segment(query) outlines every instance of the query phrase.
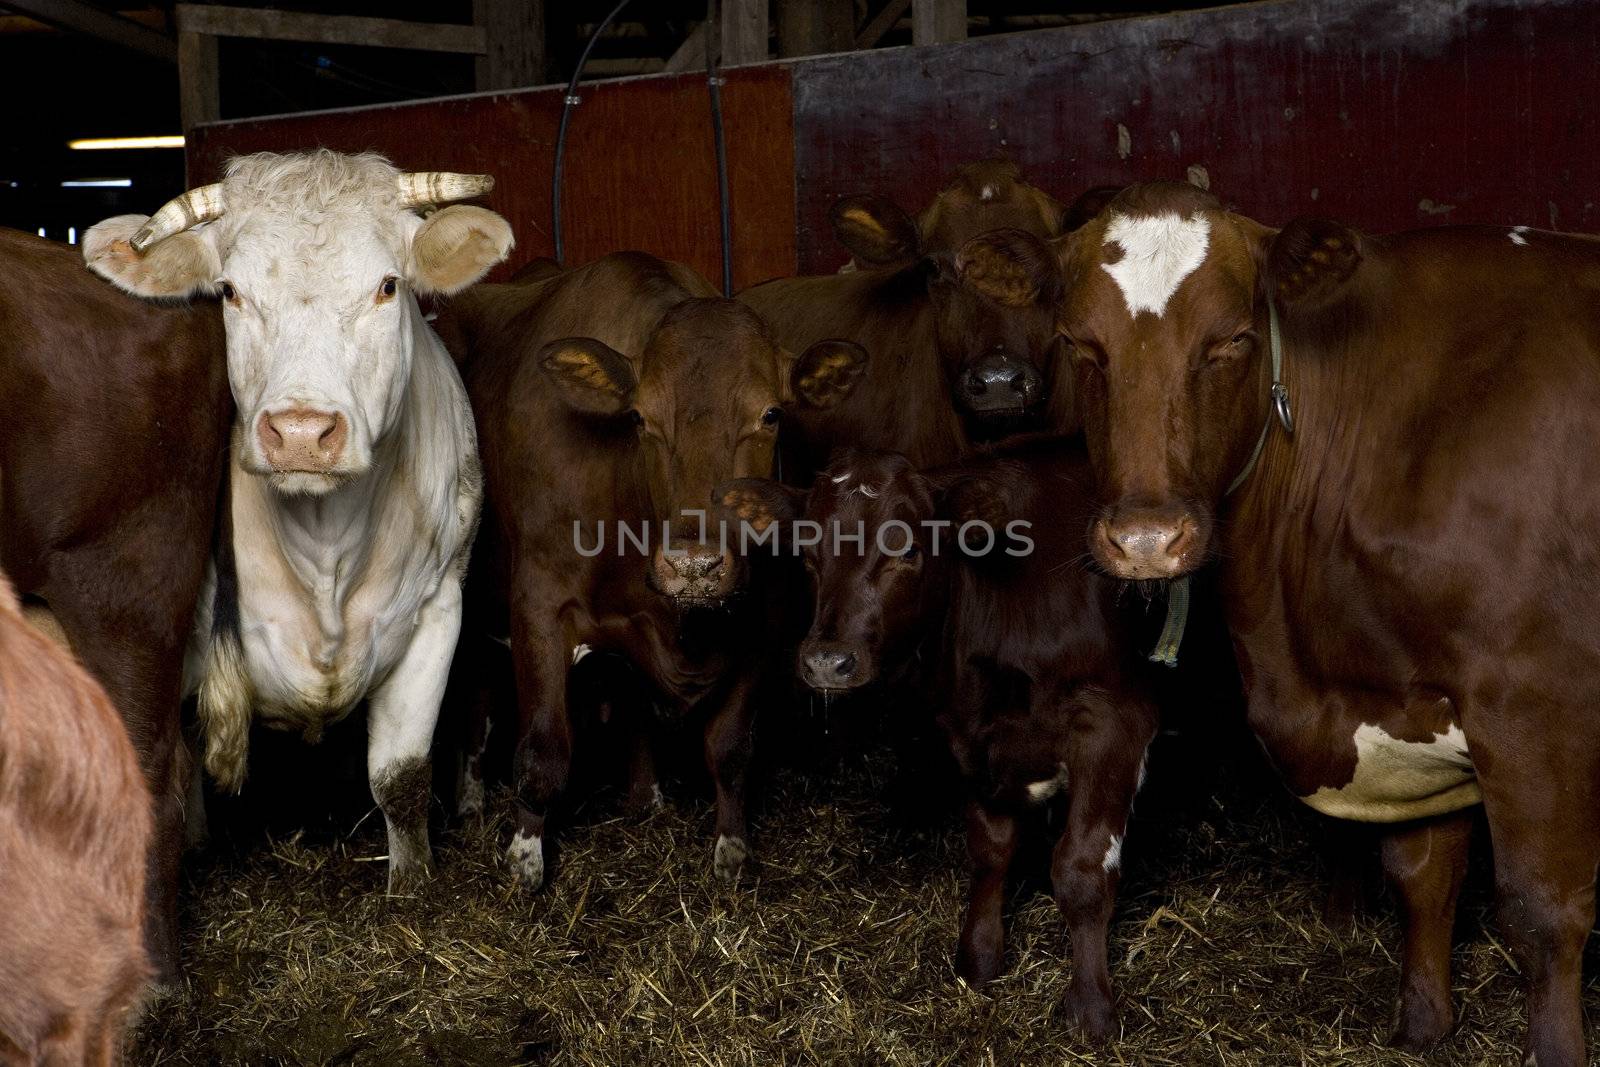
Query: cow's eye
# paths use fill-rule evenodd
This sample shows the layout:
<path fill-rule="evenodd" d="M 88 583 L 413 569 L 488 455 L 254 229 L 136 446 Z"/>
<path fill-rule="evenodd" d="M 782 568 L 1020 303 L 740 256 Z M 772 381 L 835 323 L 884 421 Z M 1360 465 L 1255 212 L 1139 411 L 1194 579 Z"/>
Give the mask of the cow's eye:
<path fill-rule="evenodd" d="M 762 424 L 768 426 L 773 426 L 779 423 L 782 415 L 782 410 L 778 407 L 774 406 L 765 410 L 761 417 Z"/>
<path fill-rule="evenodd" d="M 627 414 L 628 418 L 636 428 L 642 429 L 645 421 L 643 415 L 636 409 L 630 409 Z"/>
<path fill-rule="evenodd" d="M 1247 354 L 1251 351 L 1255 341 L 1255 335 L 1249 331 L 1241 331 L 1224 342 L 1213 346 L 1209 356 L 1214 360 L 1231 360 Z"/>
<path fill-rule="evenodd" d="M 230 282 L 224 281 L 221 287 L 221 294 L 224 300 L 230 303 L 237 303 L 237 292 Z"/>
<path fill-rule="evenodd" d="M 381 299 L 386 299 L 394 297 L 397 291 L 397 278 L 391 275 L 384 278 L 380 286 L 379 293 Z"/>
<path fill-rule="evenodd" d="M 921 560 L 921 551 L 920 547 L 917 543 L 911 542 L 900 556 L 901 561 L 910 564 L 915 564 Z"/>

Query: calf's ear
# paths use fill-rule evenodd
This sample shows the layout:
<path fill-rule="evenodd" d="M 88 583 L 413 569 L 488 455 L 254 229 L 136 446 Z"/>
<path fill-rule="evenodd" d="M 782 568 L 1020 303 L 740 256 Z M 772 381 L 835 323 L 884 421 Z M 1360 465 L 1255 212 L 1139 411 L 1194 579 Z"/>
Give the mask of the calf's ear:
<path fill-rule="evenodd" d="M 135 296 L 158 298 L 178 298 L 215 292 L 221 271 L 220 260 L 210 227 L 200 227 L 175 234 L 151 245 L 142 253 L 134 251 L 130 239 L 143 228 L 149 217 L 141 215 L 126 215 L 107 219 L 90 228 L 84 235 L 82 250 L 88 269 Z"/>
<path fill-rule="evenodd" d="M 1054 248 L 1035 235 L 1018 229 L 1000 229 L 978 235 L 967 242 L 960 250 L 955 261 L 955 272 L 962 284 L 1004 307 L 1022 308 L 1041 302 L 1053 301 L 1060 288 L 1060 269 Z"/>
<path fill-rule="evenodd" d="M 1008 543 L 1007 527 L 1016 514 L 1006 487 L 1001 480 L 982 474 L 964 473 L 958 470 L 943 477 L 932 477 L 938 511 L 942 517 L 951 520 L 953 534 L 959 534 L 962 527 L 971 522 L 983 523 L 992 533 L 992 539 L 986 535 L 969 534 L 963 540 L 962 555 L 993 556 L 1001 554 Z M 988 552 L 980 551 L 987 545 Z"/>
<path fill-rule="evenodd" d="M 820 340 L 806 349 L 794 362 L 790 370 L 788 384 L 792 397 L 813 408 L 828 408 L 838 403 L 852 391 L 863 376 L 868 358 L 865 349 L 850 340 Z"/>
<path fill-rule="evenodd" d="M 1279 231 L 1272 231 L 1255 223 L 1257 247 L 1261 248 L 1267 292 L 1283 311 L 1314 312 L 1339 302 L 1347 291 L 1347 286 L 1359 269 L 1364 257 L 1362 235 L 1338 223 L 1323 219 L 1301 218 Z"/>
<path fill-rule="evenodd" d="M 921 241 L 916 224 L 905 211 L 888 198 L 872 195 L 858 195 L 844 198 L 836 202 L 830 210 L 830 219 L 838 239 L 858 262 L 870 267 L 887 266 L 909 262 L 919 255 Z"/>
<path fill-rule="evenodd" d="M 599 416 L 619 416 L 632 407 L 637 389 L 637 378 L 630 362 L 621 354 L 598 340 L 584 337 L 572 337 L 555 340 L 545 345 L 539 355 L 539 364 L 556 385 L 568 406 L 580 413 Z"/>
<path fill-rule="evenodd" d="M 452 205 L 435 212 L 422 221 L 411 239 L 408 277 L 414 288 L 422 294 L 453 294 L 481 279 L 491 268 L 505 259 L 515 243 L 511 228 L 504 218 L 486 209 L 471 205 Z"/>

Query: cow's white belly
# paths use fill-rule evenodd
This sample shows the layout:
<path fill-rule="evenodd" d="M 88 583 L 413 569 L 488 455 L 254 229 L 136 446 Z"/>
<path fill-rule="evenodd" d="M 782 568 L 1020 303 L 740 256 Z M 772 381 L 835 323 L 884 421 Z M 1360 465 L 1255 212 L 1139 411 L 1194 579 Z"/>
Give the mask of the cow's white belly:
<path fill-rule="evenodd" d="M 1358 758 L 1351 782 L 1338 787 L 1324 786 L 1301 800 L 1320 812 L 1341 819 L 1374 822 L 1394 822 L 1449 813 L 1481 802 L 1481 794 L 1464 734 L 1458 725 L 1451 724 L 1446 732 L 1435 734 L 1431 741 L 1411 742 L 1395 738 L 1378 725 L 1362 724 L 1352 736 Z"/>

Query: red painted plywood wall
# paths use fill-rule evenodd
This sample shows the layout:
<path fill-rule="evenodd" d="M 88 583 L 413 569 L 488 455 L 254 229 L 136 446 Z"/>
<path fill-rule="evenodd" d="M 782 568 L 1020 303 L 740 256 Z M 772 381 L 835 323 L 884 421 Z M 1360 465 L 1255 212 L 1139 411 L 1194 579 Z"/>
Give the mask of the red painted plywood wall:
<path fill-rule="evenodd" d="M 623 80 L 584 86 L 568 132 L 563 220 L 567 262 L 579 265 L 616 249 L 639 249 L 689 263 L 715 284 L 721 277 L 720 220 L 708 97 L 703 75 Z M 551 174 L 564 88 L 546 88 L 201 126 L 192 136 L 188 159 L 190 183 L 215 181 L 227 156 L 246 152 L 327 147 L 342 151 L 378 150 L 403 168 L 491 173 L 498 184 L 484 203 L 511 221 L 519 244 L 504 273 L 534 257 L 551 255 Z M 728 153 L 738 164 L 731 169 L 730 212 L 739 237 L 735 244 L 734 279 L 740 287 L 782 271 L 794 263 L 793 141 L 788 68 L 762 65 L 728 72 L 723 98 Z"/>

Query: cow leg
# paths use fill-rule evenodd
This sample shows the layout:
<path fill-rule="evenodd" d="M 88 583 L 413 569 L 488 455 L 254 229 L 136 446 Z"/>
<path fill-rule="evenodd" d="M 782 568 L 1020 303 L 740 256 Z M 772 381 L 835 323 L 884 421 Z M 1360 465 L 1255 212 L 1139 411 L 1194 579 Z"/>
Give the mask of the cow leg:
<path fill-rule="evenodd" d="M 1066 999 L 1070 1014 L 1087 1038 L 1101 1043 L 1116 1036 L 1117 1022 L 1108 967 L 1107 938 L 1121 872 L 1121 854 L 1129 815 L 1140 783 L 1142 762 L 1155 730 L 1154 712 L 1133 701 L 1112 702 L 1101 708 L 1097 697 L 1094 705 L 1076 716 L 1068 765 L 1069 808 L 1066 825 L 1053 853 L 1052 880 L 1055 898 L 1067 925 L 1073 958 L 1073 979 Z"/>
<path fill-rule="evenodd" d="M 746 778 L 752 743 L 753 714 L 751 705 L 756 679 L 747 675 L 736 682 L 726 701 L 707 723 L 704 739 L 706 765 L 712 776 L 716 791 L 716 839 L 713 865 L 716 876 L 723 881 L 736 881 L 748 857 L 746 806 Z"/>
<path fill-rule="evenodd" d="M 1539 700 L 1511 701 L 1514 710 L 1502 709 L 1487 736 L 1469 732 L 1468 740 L 1478 767 L 1493 846 L 1501 925 L 1518 958 L 1529 988 L 1529 1024 L 1524 1063 L 1541 1067 L 1574 1067 L 1586 1063 L 1580 994 L 1582 953 L 1595 919 L 1596 870 L 1600 859 L 1600 754 L 1593 751 L 1594 740 L 1577 730 L 1557 728 L 1554 714 L 1542 714 Z"/>
<path fill-rule="evenodd" d="M 482 815 L 485 799 L 483 761 L 492 721 L 493 680 L 497 675 L 496 667 L 504 667 L 494 662 L 495 649 L 490 638 L 479 632 L 459 639 L 451 684 L 461 692 L 459 772 L 456 785 L 456 815 L 462 819 Z"/>
<path fill-rule="evenodd" d="M 998 976 L 1003 965 L 1005 931 L 1003 915 L 1006 881 L 1016 849 L 1018 833 L 1014 816 L 990 811 L 975 799 L 967 805 L 967 845 L 972 870 L 967 911 L 960 937 L 956 963 L 957 973 L 971 985 L 982 986 Z"/>
<path fill-rule="evenodd" d="M 1471 815 L 1456 814 L 1392 830 L 1382 838 L 1382 856 L 1386 875 L 1398 893 L 1403 913 L 1404 943 L 1398 1025 L 1390 1044 L 1416 1053 L 1429 1049 L 1447 1035 L 1454 1021 L 1450 996 L 1450 954 L 1457 899 L 1466 870 L 1471 831 Z"/>
<path fill-rule="evenodd" d="M 461 625 L 461 588 L 449 576 L 419 614 L 418 624 L 402 660 L 370 697 L 368 765 L 370 788 L 386 820 L 389 850 L 388 891 L 392 894 L 409 892 L 430 875 L 431 861 L 428 836 L 428 818 L 431 784 L 430 751 Z"/>
<path fill-rule="evenodd" d="M 625 804 L 628 811 L 640 814 L 658 810 L 664 806 L 664 800 L 655 764 L 648 724 L 642 721 L 631 721 L 626 725 L 629 731 L 628 748 L 628 791 Z"/>
<path fill-rule="evenodd" d="M 563 629 L 545 604 L 554 600 L 534 597 L 518 587 L 513 607 L 512 644 L 518 702 L 518 740 L 512 768 L 516 825 L 507 855 L 514 877 L 533 891 L 543 886 L 546 875 L 545 843 L 548 817 L 567 789 L 572 766 L 573 732 L 567 705 L 567 678 L 571 652 L 563 643 Z"/>

